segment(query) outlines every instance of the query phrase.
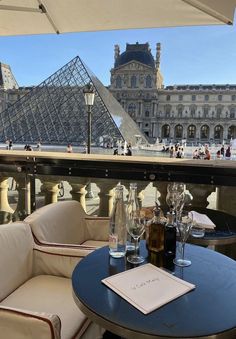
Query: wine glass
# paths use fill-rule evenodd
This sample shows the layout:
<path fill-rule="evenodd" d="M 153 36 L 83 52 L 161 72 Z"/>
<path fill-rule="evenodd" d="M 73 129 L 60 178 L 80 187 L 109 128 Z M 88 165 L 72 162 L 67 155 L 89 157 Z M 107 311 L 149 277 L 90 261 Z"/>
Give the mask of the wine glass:
<path fill-rule="evenodd" d="M 181 267 L 186 267 L 191 265 L 191 261 L 187 259 L 184 258 L 185 244 L 191 231 L 192 226 L 193 222 L 193 216 L 191 212 L 186 211 L 182 211 L 182 212 L 177 221 L 177 227 L 179 234 L 180 245 L 180 249 L 181 257 L 177 259 L 176 257 L 174 260 L 174 264 Z"/>
<path fill-rule="evenodd" d="M 173 183 L 169 183 L 167 187 L 167 192 L 178 193 L 180 194 L 184 192 L 185 188 L 185 184 L 180 182 L 179 183 L 177 182 L 171 182 Z"/>
<path fill-rule="evenodd" d="M 136 210 L 135 212 L 130 215 L 128 215 L 128 218 L 126 226 L 128 232 L 134 240 L 135 247 L 134 249 L 134 253 L 132 254 L 127 257 L 127 261 L 133 264 L 138 264 L 142 263 L 145 259 L 145 258 L 139 255 L 137 250 L 138 248 L 138 241 L 144 232 L 146 223 L 146 220 L 145 215 L 142 214 L 140 210 Z"/>

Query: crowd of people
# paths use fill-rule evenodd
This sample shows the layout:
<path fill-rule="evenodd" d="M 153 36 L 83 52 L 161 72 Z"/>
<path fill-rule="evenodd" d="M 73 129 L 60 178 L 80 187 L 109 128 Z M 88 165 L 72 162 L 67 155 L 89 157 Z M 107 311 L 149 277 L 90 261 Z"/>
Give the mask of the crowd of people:
<path fill-rule="evenodd" d="M 205 150 L 203 152 L 202 148 L 196 149 L 194 150 L 193 155 L 193 159 L 201 159 L 210 160 L 212 156 L 208 147 L 209 146 L 205 146 Z M 225 148 L 223 144 L 222 146 L 216 153 L 216 159 L 227 159 L 225 160 L 231 159 L 231 147 L 229 146 L 227 146 L 226 150 Z"/>
<path fill-rule="evenodd" d="M 175 144 L 175 145 L 167 147 L 163 146 L 161 152 L 168 152 L 170 158 L 184 158 L 185 156 L 184 147 L 179 145 L 180 144 Z M 212 154 L 207 144 L 205 147 L 201 147 L 197 148 L 193 151 L 192 158 L 195 159 L 200 159 L 209 160 L 212 158 Z M 213 154 L 213 158 L 220 159 L 231 159 L 231 155 L 232 155 L 230 146 L 225 147 L 223 144 L 220 149 L 216 151 L 215 158 Z"/>
<path fill-rule="evenodd" d="M 200 147 L 195 149 L 192 154 L 192 159 L 199 159 L 210 160 L 212 157 L 218 159 L 225 159 L 227 160 L 232 158 L 231 146 L 229 145 L 227 146 L 223 145 L 217 150 L 215 155 L 212 156 L 212 150 L 209 149 L 208 145 L 203 146 L 205 147 Z M 185 153 L 183 145 L 177 144 L 170 146 L 163 146 L 161 152 L 168 153 L 170 158 L 180 158 L 180 159 L 185 157 Z M 126 142 L 122 143 L 120 142 L 117 146 L 113 147 L 113 155 L 119 155 L 132 156 L 132 148 L 131 143 Z M 12 139 L 6 139 L 5 143 L 7 150 L 13 150 L 13 143 Z M 66 153 L 73 153 L 72 143 L 68 143 L 66 149 Z M 24 147 L 24 150 L 29 151 L 33 151 L 33 147 L 27 143 Z M 41 151 L 41 141 L 37 141 L 36 150 Z M 87 153 L 87 149 L 86 144 L 83 153 Z M 190 153 L 187 153 L 188 158 Z"/>
<path fill-rule="evenodd" d="M 132 156 L 132 148 L 131 143 L 126 143 L 125 141 L 124 145 L 120 145 L 119 143 L 118 147 L 115 147 L 114 150 L 113 155 L 119 155 Z"/>
<path fill-rule="evenodd" d="M 179 145 L 180 144 L 176 144 L 173 146 L 167 147 L 163 146 L 162 152 L 169 152 L 169 157 L 172 158 L 184 158 L 185 153 L 184 152 L 184 147 Z"/>

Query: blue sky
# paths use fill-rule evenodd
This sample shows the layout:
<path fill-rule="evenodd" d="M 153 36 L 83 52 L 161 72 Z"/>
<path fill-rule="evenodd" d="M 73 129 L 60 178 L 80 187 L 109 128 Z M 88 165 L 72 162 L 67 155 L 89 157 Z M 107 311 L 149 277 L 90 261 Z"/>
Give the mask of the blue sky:
<path fill-rule="evenodd" d="M 79 55 L 83 60 L 105 85 L 109 85 L 110 71 L 114 63 L 114 45 L 119 43 L 122 53 L 125 49 L 126 43 L 142 43 L 149 42 L 151 48 L 154 55 L 157 41 L 162 44 L 161 67 L 165 85 L 178 84 L 219 84 L 236 83 L 236 31 L 235 26 L 228 26 L 183 27 L 175 28 L 129 30 L 65 34 L 59 35 L 44 35 L 9 37 L 0 37 L 0 61 L 9 64 L 20 86 L 37 85 L 73 58 Z"/>

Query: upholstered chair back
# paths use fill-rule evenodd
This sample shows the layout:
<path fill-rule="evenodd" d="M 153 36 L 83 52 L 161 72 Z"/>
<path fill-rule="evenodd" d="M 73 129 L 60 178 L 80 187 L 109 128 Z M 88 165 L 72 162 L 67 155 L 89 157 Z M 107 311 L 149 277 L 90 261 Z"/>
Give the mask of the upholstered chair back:
<path fill-rule="evenodd" d="M 40 208 L 27 217 L 25 220 L 31 226 L 33 233 L 37 240 L 43 243 L 54 243 L 75 244 L 79 244 L 88 238 L 88 232 L 85 219 L 86 214 L 80 203 L 76 201 L 61 201 L 63 202 L 58 202 L 47 205 Z"/>
<path fill-rule="evenodd" d="M 0 301 L 2 300 L 32 276 L 33 264 L 33 239 L 30 227 L 26 224 L 22 222 L 16 222 L 0 226 Z"/>

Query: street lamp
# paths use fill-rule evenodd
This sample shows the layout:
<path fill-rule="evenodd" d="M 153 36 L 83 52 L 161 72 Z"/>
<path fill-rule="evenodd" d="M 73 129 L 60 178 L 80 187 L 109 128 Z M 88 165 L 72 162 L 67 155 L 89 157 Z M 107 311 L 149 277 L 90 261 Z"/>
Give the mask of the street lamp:
<path fill-rule="evenodd" d="M 94 105 L 95 92 L 93 87 L 92 84 L 88 83 L 83 90 L 85 102 L 86 106 L 87 106 L 88 120 L 87 137 L 88 137 L 87 144 L 87 153 L 90 154 L 91 152 L 91 114 L 93 103 Z"/>
<path fill-rule="evenodd" d="M 90 154 L 91 152 L 91 115 L 92 107 L 94 103 L 95 93 L 94 89 L 91 83 L 88 83 L 84 88 L 83 90 L 85 102 L 85 104 L 87 107 L 88 118 L 87 137 L 87 153 Z M 86 197 L 87 198 L 93 198 L 94 196 L 91 187 L 91 183 L 88 183 L 86 187 L 87 192 Z"/>

